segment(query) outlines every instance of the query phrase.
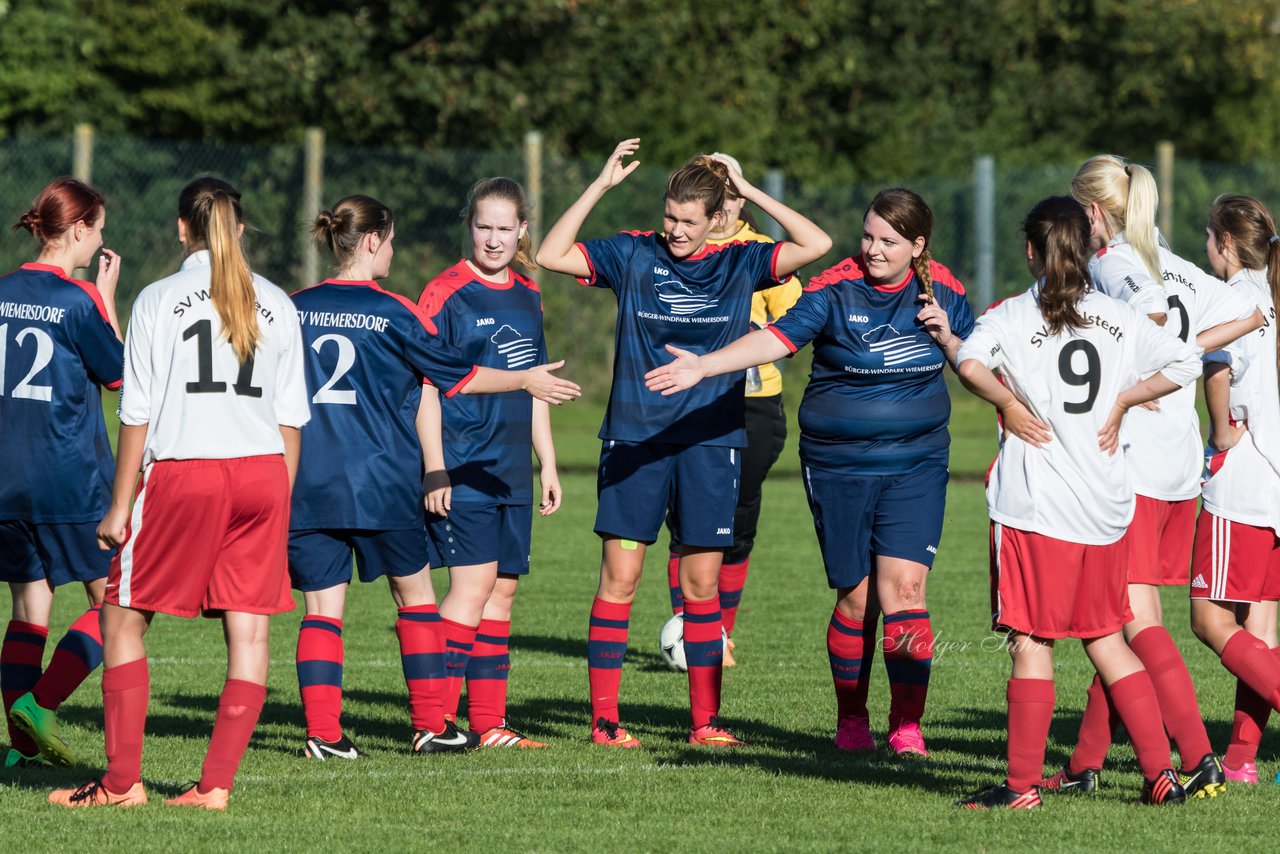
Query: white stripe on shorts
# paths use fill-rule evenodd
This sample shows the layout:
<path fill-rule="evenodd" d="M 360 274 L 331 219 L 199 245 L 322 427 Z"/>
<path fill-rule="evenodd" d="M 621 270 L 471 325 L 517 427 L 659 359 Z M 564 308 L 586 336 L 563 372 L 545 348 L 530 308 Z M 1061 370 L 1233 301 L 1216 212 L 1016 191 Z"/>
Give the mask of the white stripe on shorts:
<path fill-rule="evenodd" d="M 143 485 L 137 495 L 132 512 L 130 524 L 130 537 L 120 551 L 121 579 L 118 593 L 119 605 L 123 607 L 131 607 L 131 579 L 133 567 L 133 550 L 142 529 L 143 512 L 148 479 L 152 469 L 152 465 L 148 465 L 143 472 Z"/>
<path fill-rule="evenodd" d="M 992 581 L 992 588 L 995 592 L 995 603 L 992 622 L 997 621 L 1002 609 L 1000 598 L 1000 587 L 1001 571 L 1000 562 L 1002 535 L 1002 524 L 994 523 L 993 529 L 994 563 L 995 577 Z"/>

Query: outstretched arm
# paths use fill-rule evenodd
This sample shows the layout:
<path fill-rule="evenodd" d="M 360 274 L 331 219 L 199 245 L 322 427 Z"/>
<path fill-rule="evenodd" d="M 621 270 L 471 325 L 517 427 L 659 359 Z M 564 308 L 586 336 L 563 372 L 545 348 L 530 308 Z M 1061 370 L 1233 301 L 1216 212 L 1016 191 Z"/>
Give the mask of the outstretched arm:
<path fill-rule="evenodd" d="M 774 361 L 788 355 L 791 351 L 776 335 L 766 329 L 751 332 L 719 350 L 700 356 L 668 344 L 665 349 L 674 356 L 675 360 L 646 374 L 646 387 L 652 391 L 659 391 L 666 396 L 691 388 L 704 378 L 744 370 L 750 367 Z"/>
<path fill-rule="evenodd" d="M 639 138 L 625 139 L 617 145 L 597 178 L 587 187 L 579 198 L 557 221 L 544 238 L 536 256 L 536 262 L 543 268 L 581 278 L 590 277 L 591 269 L 586 258 L 577 246 L 578 233 L 588 214 L 607 191 L 621 182 L 638 167 L 640 161 L 635 160 L 624 166 L 623 159 L 634 154 L 640 143 Z"/>
<path fill-rule="evenodd" d="M 727 166 L 737 194 L 755 205 L 779 223 L 787 232 L 788 240 L 779 251 L 775 272 L 780 280 L 826 254 L 832 248 L 832 240 L 822 229 L 806 217 L 760 190 L 745 179 L 726 159 L 718 158 Z"/>
<path fill-rule="evenodd" d="M 561 378 L 552 373 L 565 365 L 564 359 L 556 362 L 523 370 L 504 370 L 486 367 L 478 367 L 473 378 L 460 390 L 462 394 L 498 393 L 521 390 L 526 392 L 536 399 L 557 405 L 578 398 L 582 392 L 576 383 Z"/>

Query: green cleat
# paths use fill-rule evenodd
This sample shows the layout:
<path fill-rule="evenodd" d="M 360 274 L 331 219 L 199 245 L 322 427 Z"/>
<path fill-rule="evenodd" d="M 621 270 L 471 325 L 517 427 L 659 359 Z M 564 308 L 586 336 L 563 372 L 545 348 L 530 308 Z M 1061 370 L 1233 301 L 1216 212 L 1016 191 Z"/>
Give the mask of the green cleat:
<path fill-rule="evenodd" d="M 33 756 L 27 756 L 16 749 L 11 748 L 7 754 L 4 763 L 4 768 L 9 769 L 14 768 L 21 769 L 33 767 L 47 767 L 52 764 L 39 753 Z"/>
<path fill-rule="evenodd" d="M 32 693 L 28 692 L 17 699 L 10 710 L 9 717 L 16 727 L 29 735 L 39 747 L 41 756 L 53 765 L 70 766 L 77 762 L 74 754 L 58 734 L 58 723 L 56 712 L 39 706 Z"/>

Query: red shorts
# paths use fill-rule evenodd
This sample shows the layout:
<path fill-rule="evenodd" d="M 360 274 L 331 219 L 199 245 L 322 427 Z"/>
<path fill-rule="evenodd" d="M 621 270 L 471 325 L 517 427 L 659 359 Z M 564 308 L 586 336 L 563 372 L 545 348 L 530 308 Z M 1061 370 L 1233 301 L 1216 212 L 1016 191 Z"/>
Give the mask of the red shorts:
<path fill-rule="evenodd" d="M 112 562 L 104 601 L 138 610 L 160 612 L 182 617 L 219 616 L 224 610 L 268 615 L 294 609 L 287 570 L 289 491 L 286 466 L 280 454 L 221 460 L 173 460 L 156 462 L 146 470 L 135 501 L 124 545 Z"/>
<path fill-rule="evenodd" d="M 1083 545 L 992 523 L 991 528 L 991 573 L 992 623 L 995 630 L 1009 630 L 1048 639 L 1071 637 L 1087 639 L 1105 636 L 1120 631 L 1133 617 L 1128 605 L 1125 559 L 1127 551 L 1123 540 L 1107 545 Z"/>
<path fill-rule="evenodd" d="M 1127 547 L 1128 583 L 1167 586 L 1182 586 L 1188 584 L 1195 528 L 1196 499 L 1168 501 L 1137 495 L 1134 516 L 1123 540 Z"/>
<path fill-rule="evenodd" d="M 1192 567 L 1191 598 L 1235 602 L 1280 601 L 1280 545 L 1273 530 L 1227 520 L 1202 509 L 1197 522 Z"/>

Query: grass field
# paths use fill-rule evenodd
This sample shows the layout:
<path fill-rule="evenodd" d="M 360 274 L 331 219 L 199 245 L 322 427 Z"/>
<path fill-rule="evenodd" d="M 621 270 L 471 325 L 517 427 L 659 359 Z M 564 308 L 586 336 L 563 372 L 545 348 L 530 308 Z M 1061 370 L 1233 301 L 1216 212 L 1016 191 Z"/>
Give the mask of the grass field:
<path fill-rule="evenodd" d="M 624 723 L 645 745 L 639 751 L 609 751 L 589 745 L 585 655 L 587 617 L 598 571 L 599 548 L 592 527 L 598 411 L 580 402 L 554 412 L 567 498 L 559 515 L 535 522 L 533 571 L 518 597 L 512 637 L 511 721 L 552 746 L 542 751 L 481 751 L 465 756 L 415 758 L 407 754 L 408 724 L 390 598 L 381 584 L 352 589 L 346 626 L 346 726 L 369 756 L 358 763 L 312 763 L 299 758 L 303 729 L 292 659 L 300 613 L 275 618 L 269 699 L 227 814 L 195 814 L 153 806 L 132 810 L 63 811 L 43 803 L 51 786 L 80 783 L 103 766 L 99 673 L 62 708 L 63 727 L 86 767 L 4 773 L 0 801 L 5 850 L 338 850 L 694 850 L 1160 850 L 1191 842 L 1197 850 L 1272 848 L 1280 785 L 1234 786 L 1225 796 L 1177 809 L 1138 808 L 1139 771 L 1127 745 L 1112 748 L 1108 786 L 1094 799 L 1052 799 L 1037 813 L 977 814 L 952 809 L 954 798 L 1002 777 L 1008 657 L 988 630 L 986 522 L 980 477 L 994 449 L 990 415 L 973 400 L 957 394 L 947 525 L 928 595 L 938 643 L 924 732 L 933 757 L 920 762 L 841 754 L 833 748 L 834 706 L 824 640 L 831 605 L 797 471 L 793 441 L 765 488 L 765 511 L 736 633 L 738 666 L 726 672 L 723 717 L 751 746 L 729 753 L 688 747 L 686 678 L 665 668 L 657 652 L 658 630 L 669 615 L 662 554 L 651 553 L 634 614 L 622 696 Z M 148 637 L 153 683 L 143 771 L 152 797 L 169 796 L 198 774 L 222 680 L 224 654 L 217 624 L 160 617 Z M 1215 747 L 1224 748 L 1235 684 L 1185 627 L 1185 592 L 1174 590 L 1166 598 L 1168 620 L 1193 672 Z M 1060 766 L 1073 743 L 1090 671 L 1078 644 L 1063 643 L 1058 656 L 1058 708 L 1047 763 Z M 878 663 L 871 688 L 873 727 L 883 744 L 888 687 Z M 77 591 L 66 589 L 53 620 L 55 637 L 84 605 Z M 1273 734 L 1263 743 L 1261 771 L 1269 782 L 1280 741 Z"/>

